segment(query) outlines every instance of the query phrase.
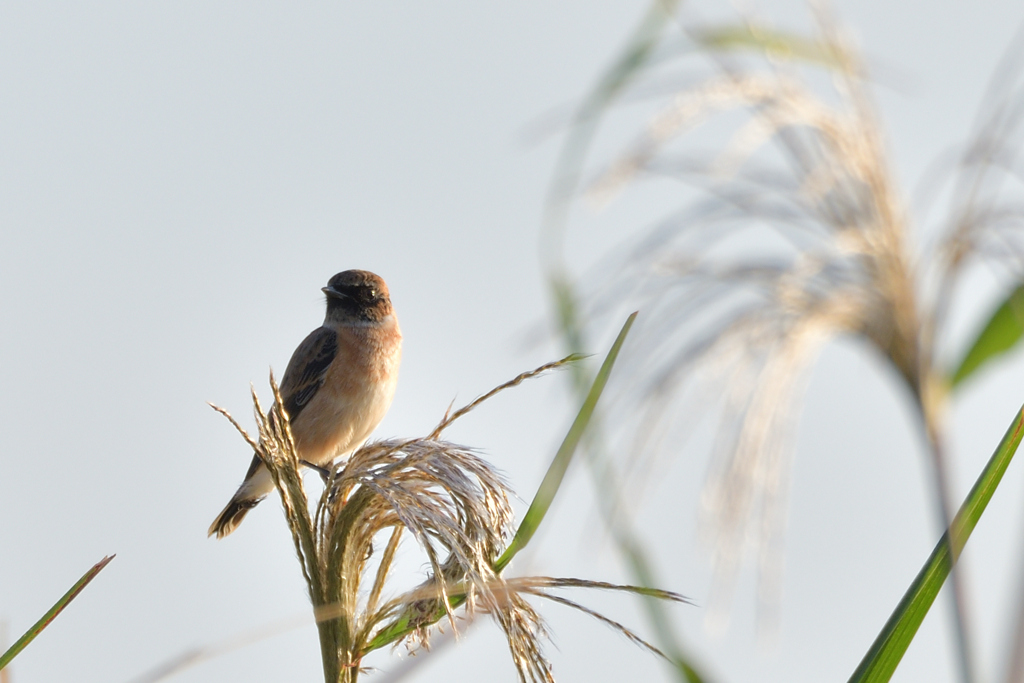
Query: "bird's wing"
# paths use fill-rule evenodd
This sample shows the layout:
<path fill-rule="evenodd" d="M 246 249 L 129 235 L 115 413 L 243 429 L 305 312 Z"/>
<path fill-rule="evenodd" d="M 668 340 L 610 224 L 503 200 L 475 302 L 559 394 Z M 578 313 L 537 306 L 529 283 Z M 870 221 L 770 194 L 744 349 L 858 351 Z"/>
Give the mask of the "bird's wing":
<path fill-rule="evenodd" d="M 282 399 L 290 420 L 294 421 L 324 383 L 328 369 L 336 357 L 338 348 L 336 331 L 322 327 L 309 334 L 295 350 L 285 372 L 280 388 Z"/>

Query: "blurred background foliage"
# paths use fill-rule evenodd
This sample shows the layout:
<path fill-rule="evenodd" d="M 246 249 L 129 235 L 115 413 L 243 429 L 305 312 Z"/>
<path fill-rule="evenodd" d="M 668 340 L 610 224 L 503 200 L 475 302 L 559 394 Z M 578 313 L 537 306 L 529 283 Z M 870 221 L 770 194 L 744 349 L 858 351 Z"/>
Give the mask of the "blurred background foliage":
<path fill-rule="evenodd" d="M 806 36 L 782 32 L 751 16 L 734 24 L 708 25 L 685 20 L 676 2 L 652 2 L 630 41 L 582 101 L 562 145 L 546 209 L 547 269 L 558 325 L 568 350 L 580 351 L 610 313 L 639 307 L 638 350 L 627 359 L 626 380 L 618 387 L 617 422 L 606 431 L 629 458 L 612 464 L 605 437 L 594 438 L 591 456 L 605 524 L 638 582 L 655 580 L 647 551 L 626 517 L 631 487 L 641 488 L 652 458 L 673 456 L 695 425 L 693 413 L 712 412 L 720 424 L 700 505 L 704 537 L 712 547 L 717 584 L 709 619 L 722 619 L 746 554 L 756 557 L 759 611 L 770 628 L 777 617 L 787 501 L 794 435 L 810 373 L 825 345 L 841 335 L 859 338 L 886 359 L 910 396 L 927 451 L 937 530 L 955 527 L 947 439 L 949 394 L 984 364 L 1010 351 L 1021 338 L 1022 211 L 1019 163 L 1024 85 L 1020 78 L 1024 47 L 1018 37 L 995 70 L 969 140 L 937 170 L 925 202 L 916 204 L 899 188 L 874 100 L 870 72 L 851 38 L 823 8 L 816 9 L 816 33 Z M 574 279 L 571 252 L 563 246 L 572 205 L 582 201 L 601 207 L 633 186 L 654 180 L 678 182 L 680 206 L 667 205 L 654 224 L 624 226 L 625 237 L 595 268 Z M 984 268 L 996 272 L 1008 294 L 953 363 L 943 355 L 949 310 L 967 269 Z M 891 633 L 910 611 L 922 618 L 947 574 L 923 590 L 927 565 L 853 678 L 887 681 L 917 629 Z M 631 101 L 645 105 L 648 120 L 596 169 L 587 161 L 602 123 Z M 960 680 L 977 679 L 963 578 L 957 569 L 950 577 Z M 647 611 L 665 646 L 674 651 L 681 680 L 700 679 L 657 605 Z M 1004 468 L 990 466 L 977 482 L 975 492 L 995 489 Z M 1015 420 L 996 454 L 1011 459 L 1019 437 Z M 929 563 L 950 561 L 941 541 Z M 1007 671 L 1019 641 L 1006 654 Z"/>

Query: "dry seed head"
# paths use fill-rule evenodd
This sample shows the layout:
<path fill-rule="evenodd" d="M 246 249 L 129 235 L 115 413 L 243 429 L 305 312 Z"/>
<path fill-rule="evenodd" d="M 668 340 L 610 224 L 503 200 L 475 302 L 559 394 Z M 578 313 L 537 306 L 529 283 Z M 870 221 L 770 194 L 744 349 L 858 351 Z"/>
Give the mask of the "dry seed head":
<path fill-rule="evenodd" d="M 593 190 L 604 198 L 644 172 L 681 178 L 710 197 L 679 218 L 656 227 L 613 265 L 601 264 L 583 319 L 639 307 L 645 312 L 633 341 L 632 365 L 619 375 L 632 383 L 619 397 L 643 414 L 634 444 L 642 455 L 660 438 L 669 441 L 670 424 L 708 404 L 706 395 L 692 396 L 696 385 L 721 396 L 719 441 L 701 503 L 703 532 L 714 548 L 718 593 L 728 594 L 743 554 L 752 545 L 758 558 L 762 606 L 775 597 L 792 438 L 807 377 L 824 345 L 839 334 L 858 337 L 878 349 L 902 376 L 930 419 L 940 423 L 944 405 L 944 369 L 937 360 L 936 342 L 958 278 L 972 258 L 983 257 L 1006 270 L 1010 282 L 1024 279 L 1024 205 L 1007 188 L 1020 182 L 1013 174 L 1024 138 L 1024 41 L 1002 63 L 952 189 L 952 208 L 934 245 L 919 253 L 912 249 L 910 218 L 885 153 L 884 140 L 856 53 L 827 20 L 822 21 L 819 53 L 827 55 L 834 92 L 825 94 L 800 78 L 801 64 L 768 61 L 764 68 L 722 60 L 706 80 L 677 94 L 622 156 L 595 182 Z M 685 134 L 731 110 L 747 112 L 747 119 L 710 159 L 678 151 Z M 755 256 L 716 249 L 723 239 L 740 233 L 755 239 L 776 238 Z"/>
<path fill-rule="evenodd" d="M 606 623 L 655 653 L 661 653 L 623 626 L 573 601 L 549 593 L 553 589 L 580 587 L 627 591 L 682 602 L 681 595 L 582 580 L 539 577 L 506 580 L 495 572 L 492 565 L 505 549 L 514 528 L 509 489 L 501 475 L 470 449 L 437 438 L 447 426 L 501 391 L 579 358 L 571 356 L 517 376 L 456 411 L 450 411 L 427 438 L 379 441 L 367 444 L 323 473 L 324 489 L 311 514 L 302 479 L 301 464 L 273 375 L 270 380 L 276 401 L 266 413 L 253 390 L 258 439 L 251 436 L 223 409 L 213 407 L 227 417 L 268 467 L 278 489 L 313 604 L 325 659 L 325 668 L 355 681 L 363 656 L 377 647 L 373 639 L 395 623 L 406 623 L 395 637 L 427 648 L 429 628 L 445 614 L 453 631 L 458 626 L 454 606 L 463 605 L 470 619 L 477 611 L 489 614 L 505 632 L 513 661 L 523 683 L 553 683 L 551 668 L 541 649 L 541 639 L 547 636 L 542 619 L 524 596 L 545 598 L 575 608 Z M 419 586 L 389 599 L 385 597 L 399 542 L 406 532 L 414 537 L 430 562 L 431 576 Z M 380 534 L 389 534 L 387 545 L 374 562 L 373 540 Z"/>
<path fill-rule="evenodd" d="M 710 199 L 651 232 L 611 266 L 603 263 L 582 315 L 586 319 L 639 307 L 644 312 L 623 377 L 631 384 L 619 397 L 645 413 L 635 445 L 668 433 L 666 423 L 701 377 L 721 392 L 720 433 L 715 459 L 701 503 L 703 531 L 713 544 L 721 591 L 725 595 L 751 539 L 761 567 L 761 600 L 768 603 L 777 593 L 770 586 L 777 578 L 791 448 L 799 402 L 821 348 L 837 335 L 854 335 L 869 342 L 889 359 L 915 392 L 920 387 L 931 355 L 930 312 L 918 290 L 920 276 L 910 246 L 908 216 L 892 176 L 881 133 L 856 55 L 827 24 L 822 27 L 821 51 L 831 55 L 834 92 L 827 98 L 801 78 L 798 67 L 724 65 L 704 82 L 677 94 L 593 187 L 605 197 L 644 171 L 677 176 L 707 190 Z M 687 133 L 729 111 L 746 113 L 746 120 L 710 159 L 680 153 Z M 761 253 L 720 248 L 722 239 L 742 233 L 764 245 Z"/>

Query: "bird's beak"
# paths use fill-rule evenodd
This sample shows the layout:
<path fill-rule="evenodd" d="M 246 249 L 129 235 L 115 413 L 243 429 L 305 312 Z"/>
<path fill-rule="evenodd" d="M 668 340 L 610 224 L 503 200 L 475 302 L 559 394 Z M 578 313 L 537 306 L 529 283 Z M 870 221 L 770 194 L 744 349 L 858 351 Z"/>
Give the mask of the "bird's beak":
<path fill-rule="evenodd" d="M 322 291 L 326 296 L 336 298 L 347 298 L 347 295 L 329 286 L 322 287 Z"/>

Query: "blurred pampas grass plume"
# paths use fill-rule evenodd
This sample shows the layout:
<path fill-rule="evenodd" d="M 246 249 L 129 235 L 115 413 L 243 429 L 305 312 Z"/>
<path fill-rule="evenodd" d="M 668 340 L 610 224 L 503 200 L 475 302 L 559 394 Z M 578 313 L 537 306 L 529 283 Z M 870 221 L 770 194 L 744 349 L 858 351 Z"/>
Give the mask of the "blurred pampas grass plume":
<path fill-rule="evenodd" d="M 605 97 L 656 103 L 646 126 L 590 183 L 580 183 L 583 198 L 600 207 L 640 179 L 681 182 L 684 207 L 614 250 L 576 292 L 561 264 L 551 270 L 555 290 L 575 317 L 561 323 L 570 347 L 626 306 L 645 313 L 614 401 L 638 417 L 630 432 L 638 464 L 654 452 L 678 449 L 679 435 L 713 404 L 719 421 L 713 459 L 700 503 L 701 532 L 711 545 L 716 569 L 712 623 L 721 623 L 745 554 L 757 557 L 761 615 L 774 613 L 779 593 L 783 531 L 793 439 L 804 391 L 820 352 L 840 335 L 861 340 L 877 351 L 909 390 L 931 458 L 932 484 L 941 529 L 950 525 L 953 509 L 946 459 L 947 395 L 962 378 L 939 353 L 950 306 L 967 266 L 984 262 L 1012 285 L 1023 280 L 1019 161 L 1024 95 L 1020 74 L 1024 48 L 1018 38 L 998 68 L 977 120 L 975 135 L 945 171 L 946 184 L 932 187 L 932 203 L 948 202 L 948 209 L 915 217 L 895 175 L 871 93 L 867 69 L 852 42 L 820 8 L 817 35 L 811 39 L 783 33 L 751 20 L 726 27 L 685 27 L 676 16 L 665 16 L 645 35 L 643 58 L 618 62 L 616 89 Z M 582 177 L 584 140 L 603 111 L 582 116 L 565 144 L 560 177 Z M 956 573 L 953 582 L 962 632 L 962 595 Z M 552 224 L 551 234 L 564 233 L 564 225 Z M 624 55 L 641 54 L 633 44 Z"/>

